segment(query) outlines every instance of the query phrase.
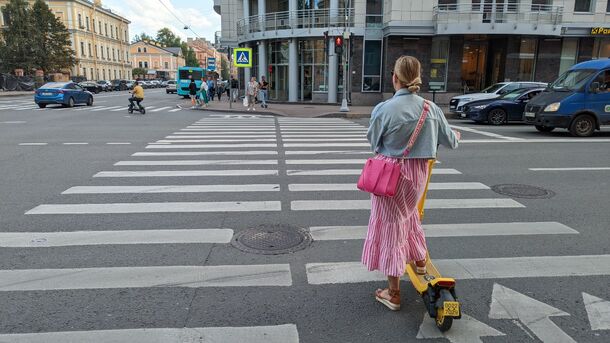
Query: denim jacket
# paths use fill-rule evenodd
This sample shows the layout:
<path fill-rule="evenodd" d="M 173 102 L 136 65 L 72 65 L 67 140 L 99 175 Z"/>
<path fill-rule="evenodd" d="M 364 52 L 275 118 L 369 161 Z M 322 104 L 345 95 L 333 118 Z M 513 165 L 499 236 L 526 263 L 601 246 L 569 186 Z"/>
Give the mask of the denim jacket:
<path fill-rule="evenodd" d="M 416 126 L 423 109 L 423 98 L 403 88 L 396 92 L 392 98 L 377 105 L 372 112 L 367 137 L 373 151 L 380 154 L 391 157 L 402 157 L 410 137 Z M 441 144 L 454 150 L 458 145 L 457 137 L 451 129 L 442 111 L 438 106 L 430 101 L 430 109 L 422 129 L 407 158 L 436 158 L 437 146 Z"/>

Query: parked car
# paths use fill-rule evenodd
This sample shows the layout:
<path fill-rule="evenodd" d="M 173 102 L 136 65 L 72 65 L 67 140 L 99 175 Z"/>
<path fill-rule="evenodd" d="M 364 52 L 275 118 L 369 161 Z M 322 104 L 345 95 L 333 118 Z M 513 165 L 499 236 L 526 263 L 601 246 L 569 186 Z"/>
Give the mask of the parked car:
<path fill-rule="evenodd" d="M 159 88 L 160 86 L 160 81 L 156 80 L 153 80 L 149 81 L 151 85 L 151 88 Z"/>
<path fill-rule="evenodd" d="M 77 84 L 73 82 L 52 82 L 44 85 L 37 90 L 36 91 L 34 97 L 35 102 L 40 108 L 44 108 L 49 104 L 60 104 L 65 107 L 72 107 L 76 104 L 85 104 L 88 106 L 93 106 L 93 94 Z"/>
<path fill-rule="evenodd" d="M 513 91 L 517 89 L 534 88 L 546 87 L 547 83 L 533 82 L 501 82 L 484 89 L 480 92 L 476 93 L 466 94 L 454 97 L 450 100 L 450 104 L 449 108 L 451 113 L 459 114 L 462 118 L 466 117 L 463 111 L 463 106 L 471 101 L 496 98 L 502 95 Z"/>
<path fill-rule="evenodd" d="M 168 80 L 165 80 L 161 81 L 161 86 L 162 88 L 166 88 L 168 84 L 169 81 Z"/>
<path fill-rule="evenodd" d="M 543 92 L 529 102 L 525 109 L 524 116 L 526 123 L 534 125 L 538 131 L 549 132 L 557 128 L 566 128 L 573 136 L 584 137 L 590 136 L 603 125 L 610 124 L 610 59 L 599 59 L 580 63 L 573 66 L 555 81 Z"/>
<path fill-rule="evenodd" d="M 108 92 L 113 90 L 111 82 L 110 82 L 106 80 L 100 80 L 96 82 L 101 86 L 103 91 Z"/>
<path fill-rule="evenodd" d="M 79 85 L 88 91 L 93 93 L 96 94 L 100 93 L 103 89 L 102 90 L 102 86 L 95 82 L 91 81 L 86 81 L 79 83 Z"/>
<path fill-rule="evenodd" d="M 169 80 L 168 82 L 167 80 L 166 90 L 166 94 L 170 94 L 171 93 L 176 94 L 177 92 L 177 82 L 174 80 Z"/>
<path fill-rule="evenodd" d="M 479 123 L 486 122 L 493 125 L 499 125 L 513 121 L 523 121 L 523 114 L 526 104 L 535 96 L 542 92 L 545 88 L 532 88 L 528 89 L 518 89 L 494 99 L 487 99 L 474 101 L 470 102 L 463 106 L 463 111 L 469 119 Z"/>
<path fill-rule="evenodd" d="M 128 89 L 126 83 L 128 82 L 125 80 L 121 80 L 117 79 L 111 81 L 113 90 L 118 91 L 123 91 Z"/>
<path fill-rule="evenodd" d="M 127 80 L 126 85 L 128 90 L 132 90 L 133 89 L 135 84 L 135 80 Z"/>

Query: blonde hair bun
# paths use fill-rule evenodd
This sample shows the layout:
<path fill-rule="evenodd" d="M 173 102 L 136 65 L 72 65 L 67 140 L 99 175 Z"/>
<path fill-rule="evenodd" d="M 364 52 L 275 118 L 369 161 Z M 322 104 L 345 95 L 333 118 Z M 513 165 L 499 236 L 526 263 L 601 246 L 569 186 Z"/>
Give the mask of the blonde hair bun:
<path fill-rule="evenodd" d="M 419 61 L 415 57 L 411 56 L 403 55 L 396 60 L 394 68 L 394 74 L 397 78 L 403 87 L 407 89 L 410 93 L 418 92 L 422 83 L 421 78 L 421 65 Z"/>

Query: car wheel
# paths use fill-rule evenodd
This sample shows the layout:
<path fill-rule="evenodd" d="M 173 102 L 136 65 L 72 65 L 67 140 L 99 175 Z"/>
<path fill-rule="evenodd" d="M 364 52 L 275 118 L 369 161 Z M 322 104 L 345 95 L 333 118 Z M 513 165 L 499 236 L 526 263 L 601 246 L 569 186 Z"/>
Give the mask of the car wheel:
<path fill-rule="evenodd" d="M 89 97 L 86 104 L 88 106 L 92 106 L 93 104 L 93 97 Z"/>
<path fill-rule="evenodd" d="M 535 124 L 535 128 L 540 132 L 551 132 L 556 128 L 551 126 L 536 125 Z"/>
<path fill-rule="evenodd" d="M 38 104 L 39 108 L 45 108 L 47 104 L 44 104 L 40 103 Z"/>
<path fill-rule="evenodd" d="M 501 125 L 505 123 L 507 118 L 506 112 L 503 110 L 499 108 L 495 109 L 493 109 L 489 112 L 488 117 L 488 122 L 493 125 Z"/>
<path fill-rule="evenodd" d="M 67 107 L 71 108 L 75 106 L 74 105 L 75 103 L 73 98 L 71 96 L 68 101 Z"/>
<path fill-rule="evenodd" d="M 569 132 L 574 136 L 579 137 L 588 137 L 593 135 L 595 128 L 595 120 L 592 116 L 587 114 L 583 114 L 576 117 L 572 122 L 569 128 Z"/>
<path fill-rule="evenodd" d="M 166 91 L 166 94 L 170 94 L 170 92 L 168 91 Z"/>

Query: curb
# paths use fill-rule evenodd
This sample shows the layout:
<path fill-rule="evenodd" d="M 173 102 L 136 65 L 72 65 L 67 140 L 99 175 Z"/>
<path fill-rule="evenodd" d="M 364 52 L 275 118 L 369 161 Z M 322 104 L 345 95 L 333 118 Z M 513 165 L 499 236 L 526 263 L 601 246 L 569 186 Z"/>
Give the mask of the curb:
<path fill-rule="evenodd" d="M 20 96 L 24 96 L 33 95 L 36 93 L 34 91 L 28 92 L 8 92 L 0 91 L 0 97 Z"/>

